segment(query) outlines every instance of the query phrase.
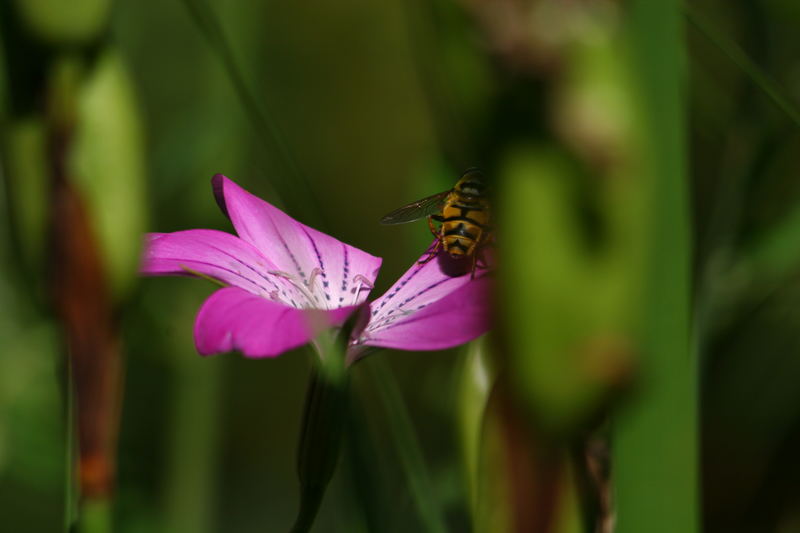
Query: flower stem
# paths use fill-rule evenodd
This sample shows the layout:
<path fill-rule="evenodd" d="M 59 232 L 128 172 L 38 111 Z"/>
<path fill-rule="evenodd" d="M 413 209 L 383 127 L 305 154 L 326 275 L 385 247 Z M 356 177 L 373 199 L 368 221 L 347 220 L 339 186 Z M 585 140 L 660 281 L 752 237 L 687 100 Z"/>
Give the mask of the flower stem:
<path fill-rule="evenodd" d="M 332 478 L 337 465 L 347 410 L 349 376 L 345 367 L 343 349 L 324 335 L 316 340 L 315 344 L 320 354 L 320 365 L 313 369 L 309 383 L 297 455 L 298 476 L 301 488 L 300 506 L 296 520 L 291 530 L 292 533 L 301 533 L 309 531 L 314 522 L 328 484 Z"/>

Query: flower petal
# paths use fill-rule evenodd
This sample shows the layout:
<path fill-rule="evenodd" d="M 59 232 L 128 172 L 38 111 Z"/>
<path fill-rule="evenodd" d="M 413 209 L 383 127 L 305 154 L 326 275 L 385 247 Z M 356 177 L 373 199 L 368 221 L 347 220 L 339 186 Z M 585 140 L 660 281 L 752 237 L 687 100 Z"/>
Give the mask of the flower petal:
<path fill-rule="evenodd" d="M 152 233 L 147 235 L 141 269 L 142 273 L 148 275 L 191 275 L 197 273 L 211 277 L 224 283 L 242 288 L 254 293 L 265 295 L 273 291 L 283 288 L 283 282 L 266 273 L 270 270 L 274 270 L 275 266 L 252 245 L 233 235 L 215 230 L 196 229 L 169 233 Z"/>
<path fill-rule="evenodd" d="M 369 323 L 358 342 L 367 345 L 410 350 L 432 350 L 448 348 L 469 341 L 488 330 L 490 323 L 490 303 L 491 279 L 485 269 L 476 269 L 474 280 L 470 274 L 471 264 L 460 265 L 461 275 L 453 276 L 453 261 L 444 253 L 436 258 L 423 264 L 416 263 L 383 295 L 371 304 Z"/>
<path fill-rule="evenodd" d="M 212 179 L 212 184 L 217 201 L 223 211 L 230 219 L 240 237 L 257 248 L 276 265 L 277 269 L 295 277 L 305 285 L 310 285 L 321 306 L 331 308 L 359 304 L 365 300 L 377 275 L 382 260 L 298 222 L 268 203 L 249 193 L 224 176 L 219 174 Z"/>
<path fill-rule="evenodd" d="M 490 298 L 492 279 L 485 275 L 469 282 L 430 304 L 392 320 L 385 321 L 368 332 L 363 344 L 371 346 L 415 351 L 447 349 L 471 341 L 489 330 L 491 323 L 491 311 Z"/>
<path fill-rule="evenodd" d="M 446 254 L 441 253 L 432 260 L 427 260 L 427 254 L 422 256 L 386 293 L 372 302 L 372 317 L 370 321 L 373 325 L 379 324 L 382 319 L 388 319 L 393 313 L 402 314 L 423 307 L 436 301 L 467 284 L 473 281 L 470 272 L 471 263 L 469 259 L 454 260 Z M 481 268 L 475 270 L 475 276 L 479 277 L 487 273 L 486 269 Z M 464 264 L 454 264 L 460 262 Z"/>
<path fill-rule="evenodd" d="M 330 311 L 298 309 L 260 297 L 236 287 L 229 287 L 218 290 L 207 299 L 199 311 L 195 321 L 194 334 L 196 348 L 201 355 L 208 355 L 236 350 L 249 357 L 273 357 L 309 342 L 318 328 L 341 326 L 358 306 L 340 308 Z"/>

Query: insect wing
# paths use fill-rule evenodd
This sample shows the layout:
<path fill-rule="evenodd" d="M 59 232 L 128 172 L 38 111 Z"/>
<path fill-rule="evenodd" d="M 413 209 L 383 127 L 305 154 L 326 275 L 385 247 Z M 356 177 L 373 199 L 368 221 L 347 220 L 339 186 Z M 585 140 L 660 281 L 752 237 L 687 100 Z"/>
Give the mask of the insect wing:
<path fill-rule="evenodd" d="M 380 221 L 381 224 L 388 225 L 400 224 L 409 222 L 420 219 L 427 216 L 440 213 L 447 197 L 451 191 L 449 190 L 422 199 L 397 209 L 384 216 Z"/>

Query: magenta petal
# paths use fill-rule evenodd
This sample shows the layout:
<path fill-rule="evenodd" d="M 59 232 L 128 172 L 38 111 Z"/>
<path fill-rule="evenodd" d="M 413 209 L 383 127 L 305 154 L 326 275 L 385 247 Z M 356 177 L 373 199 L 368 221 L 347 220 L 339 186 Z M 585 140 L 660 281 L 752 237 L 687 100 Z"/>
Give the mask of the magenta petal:
<path fill-rule="evenodd" d="M 341 308 L 328 311 L 307 309 L 298 309 L 260 297 L 240 288 L 230 287 L 218 290 L 207 299 L 199 311 L 195 321 L 194 334 L 196 348 L 200 354 L 207 355 L 237 350 L 249 357 L 273 357 L 309 342 L 314 336 L 314 329 L 341 326 L 358 307 Z"/>
<path fill-rule="evenodd" d="M 469 272 L 459 276 L 453 276 L 447 263 L 438 258 L 421 264 L 416 263 L 382 296 L 371 303 L 369 323 L 359 335 L 354 344 L 410 350 L 436 350 L 455 346 L 471 340 L 487 331 L 490 326 L 490 315 L 491 279 L 485 269 L 478 269 L 473 280 Z"/>
<path fill-rule="evenodd" d="M 277 284 L 273 276 L 269 276 L 265 273 L 276 268 L 255 247 L 233 235 L 215 230 L 196 229 L 163 234 L 153 233 L 146 236 L 141 273 L 148 275 L 191 275 L 197 273 L 208 276 L 230 285 L 237 286 L 252 292 L 265 295 L 282 287 L 283 283 L 279 279 Z"/>
<path fill-rule="evenodd" d="M 446 349 L 471 341 L 489 330 L 491 323 L 491 307 L 490 303 L 492 279 L 486 275 L 472 280 L 467 276 L 468 282 L 437 300 L 419 309 L 404 314 L 401 310 L 396 318 L 391 315 L 381 323 L 369 328 L 363 344 L 378 347 L 417 351 Z"/>
<path fill-rule="evenodd" d="M 438 258 L 421 264 L 415 262 L 409 270 L 383 295 L 372 302 L 373 316 L 371 320 L 373 327 L 384 319 L 389 319 L 393 315 L 406 315 L 439 300 L 473 281 L 468 271 L 464 275 L 454 276 L 442 270 L 442 263 Z M 484 276 L 488 272 L 484 269 L 478 269 L 475 273 L 476 277 Z"/>
<path fill-rule="evenodd" d="M 320 307 L 339 307 L 359 304 L 365 300 L 374 281 L 382 260 L 298 222 L 268 203 L 249 193 L 224 176 L 217 174 L 211 181 L 219 205 L 231 221 L 240 237 L 257 248 L 276 265 L 276 269 L 295 277 L 304 284 L 310 284 L 312 292 L 318 297 Z"/>

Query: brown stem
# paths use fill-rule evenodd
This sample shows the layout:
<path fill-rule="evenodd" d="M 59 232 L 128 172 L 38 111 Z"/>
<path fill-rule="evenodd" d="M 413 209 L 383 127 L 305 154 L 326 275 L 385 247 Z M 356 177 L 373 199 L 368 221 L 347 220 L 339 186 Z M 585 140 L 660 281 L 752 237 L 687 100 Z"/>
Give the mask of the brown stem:
<path fill-rule="evenodd" d="M 83 499 L 102 499 L 110 496 L 114 481 L 122 370 L 118 324 L 115 318 L 101 253 L 86 205 L 70 177 L 67 164 L 71 135 L 70 128 L 57 124 L 52 129 L 50 139 L 50 157 L 52 178 L 50 272 L 51 292 L 55 310 L 61 322 L 73 382 L 79 454 L 79 476 L 80 492 Z"/>
<path fill-rule="evenodd" d="M 499 384 L 492 393 L 490 400 L 499 415 L 504 447 L 504 459 L 506 475 L 509 485 L 508 490 L 511 497 L 512 530 L 521 533 L 546 533 L 551 531 L 557 519 L 557 511 L 564 488 L 564 458 L 557 445 L 539 433 L 519 409 L 506 386 Z"/>

